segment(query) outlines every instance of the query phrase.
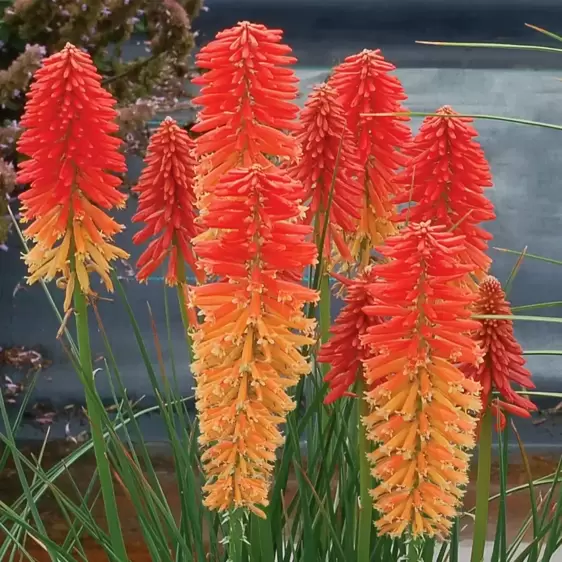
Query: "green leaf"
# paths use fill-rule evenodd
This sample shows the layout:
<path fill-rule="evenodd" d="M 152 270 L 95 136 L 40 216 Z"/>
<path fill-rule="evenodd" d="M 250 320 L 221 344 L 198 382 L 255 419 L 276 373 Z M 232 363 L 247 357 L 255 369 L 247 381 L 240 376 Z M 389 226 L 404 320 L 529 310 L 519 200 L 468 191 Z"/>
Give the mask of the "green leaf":
<path fill-rule="evenodd" d="M 556 40 L 562 42 L 562 37 L 552 32 L 550 32 L 538 26 L 526 23 L 525 26 Z"/>
<path fill-rule="evenodd" d="M 551 323 L 562 323 L 562 318 L 554 317 L 533 316 L 521 315 L 497 315 L 479 314 L 477 315 L 473 315 L 472 318 L 479 319 L 492 319 L 501 320 L 524 321 L 542 322 Z"/>
<path fill-rule="evenodd" d="M 497 43 L 486 43 L 454 42 L 421 41 L 419 41 L 418 39 L 417 44 L 435 46 L 443 46 L 469 48 L 488 48 L 497 49 L 520 50 L 527 50 L 543 52 L 547 52 L 559 54 L 562 53 L 562 49 L 560 48 L 542 46 L 532 45 L 511 44 Z"/>
<path fill-rule="evenodd" d="M 550 123 L 517 118 L 485 114 L 461 114 L 455 114 L 455 117 L 460 117 L 498 121 L 509 123 L 538 127 L 556 130 L 562 130 L 562 125 L 558 125 Z M 394 117 L 398 116 L 417 117 L 426 117 L 430 116 L 439 117 L 444 117 L 441 114 L 433 112 L 409 111 L 403 112 L 377 113 L 362 113 L 361 116 L 366 117 Z"/>

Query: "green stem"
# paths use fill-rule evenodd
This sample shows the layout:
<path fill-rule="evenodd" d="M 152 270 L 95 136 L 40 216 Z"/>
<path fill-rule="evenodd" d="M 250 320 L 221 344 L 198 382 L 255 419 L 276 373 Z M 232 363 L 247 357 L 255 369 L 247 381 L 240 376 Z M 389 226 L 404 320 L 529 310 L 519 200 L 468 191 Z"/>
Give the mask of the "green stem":
<path fill-rule="evenodd" d="M 474 527 L 473 544 L 471 558 L 471 562 L 482 562 L 484 555 L 487 535 L 491 469 L 492 441 L 492 416 L 489 411 L 486 411 L 481 422 L 479 444 L 479 451 L 477 477 L 475 522 Z"/>
<path fill-rule="evenodd" d="M 325 270 L 322 275 L 320 289 L 320 303 L 319 307 L 320 321 L 320 327 L 321 343 L 324 344 L 330 339 L 331 315 L 331 293 L 328 273 Z M 329 422 L 329 414 L 324 406 L 320 411 L 321 427 L 324 435 Z M 331 365 L 327 364 L 322 364 L 321 370 L 323 379 L 329 371 Z M 321 442 L 317 444 L 321 447 Z"/>
<path fill-rule="evenodd" d="M 370 541 L 372 526 L 372 501 L 370 495 L 371 482 L 370 467 L 367 455 L 369 451 L 369 444 L 366 434 L 366 430 L 362 421 L 362 417 L 368 415 L 368 405 L 364 396 L 365 386 L 361 372 L 357 386 L 359 398 L 358 409 L 359 409 L 358 432 L 358 443 L 360 474 L 360 505 L 358 535 L 357 562 L 369 562 L 370 558 Z"/>
<path fill-rule="evenodd" d="M 329 274 L 325 271 L 322 276 L 321 284 L 320 303 L 320 325 L 321 339 L 322 343 L 326 343 L 330 339 L 331 316 L 331 294 L 329 278 Z M 329 370 L 329 365 L 324 365 L 323 370 Z"/>
<path fill-rule="evenodd" d="M 187 313 L 187 304 L 183 290 L 183 287 L 187 284 L 187 280 L 185 272 L 185 266 L 182 259 L 178 258 L 177 270 L 178 274 L 178 280 L 177 291 L 181 317 L 185 335 L 188 352 L 188 356 L 190 363 L 192 358 L 192 341 L 189 333 L 190 325 Z"/>
<path fill-rule="evenodd" d="M 77 281 L 73 293 L 76 318 L 76 324 L 80 366 L 80 375 L 85 391 L 87 411 L 89 419 L 96 461 L 109 533 L 113 550 L 118 559 L 126 562 L 128 558 L 122 534 L 109 460 L 106 451 L 106 445 L 103 433 L 103 420 L 102 416 L 103 406 L 96 392 L 94 379 L 88 322 L 88 311 L 86 297 L 82 292 Z"/>
<path fill-rule="evenodd" d="M 230 524 L 228 546 L 228 562 L 242 562 L 243 556 L 243 546 L 245 533 L 244 518 L 244 512 L 240 509 L 235 509 L 230 512 L 229 519 Z"/>
<path fill-rule="evenodd" d="M 463 113 L 455 115 L 455 118 L 463 118 L 482 119 L 506 122 L 541 127 L 556 130 L 562 130 L 562 125 L 559 125 L 548 123 L 522 119 L 483 114 L 466 114 Z M 394 117 L 398 116 L 421 117 L 426 117 L 431 116 L 442 117 L 442 114 L 437 113 L 419 112 L 414 111 L 410 112 L 404 112 L 380 113 L 362 113 L 362 117 Z"/>
<path fill-rule="evenodd" d="M 423 550 L 423 540 L 418 538 L 417 540 L 412 538 L 408 544 L 407 550 L 408 554 L 407 557 L 408 562 L 420 562 L 421 558 L 421 554 Z"/>

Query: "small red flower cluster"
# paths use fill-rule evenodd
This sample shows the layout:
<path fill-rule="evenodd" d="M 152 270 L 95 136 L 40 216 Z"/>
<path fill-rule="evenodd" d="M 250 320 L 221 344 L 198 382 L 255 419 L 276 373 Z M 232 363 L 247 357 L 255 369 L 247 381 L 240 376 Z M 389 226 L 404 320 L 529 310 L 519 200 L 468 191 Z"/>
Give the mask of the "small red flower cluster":
<path fill-rule="evenodd" d="M 444 106 L 435 113 L 439 115 L 426 117 L 416 137 L 406 150 L 411 156 L 399 179 L 403 188 L 402 194 L 395 199 L 397 203 L 414 202 L 414 206 L 403 210 L 399 219 L 415 222 L 430 220 L 435 224 L 442 224 L 452 231 L 465 236 L 464 248 L 460 252 L 459 257 L 464 264 L 476 264 L 475 274 L 481 280 L 490 268 L 491 260 L 485 253 L 492 235 L 479 226 L 480 222 L 495 220 L 494 205 L 484 196 L 484 190 L 492 186 L 490 169 L 480 145 L 472 139 L 478 134 L 470 125 L 472 119 L 458 116 L 450 107 Z"/>
<path fill-rule="evenodd" d="M 480 319 L 480 325 L 474 336 L 484 355 L 484 361 L 477 366 L 467 364 L 462 367 L 467 376 L 479 382 L 482 386 L 482 400 L 484 411 L 489 407 L 496 420 L 498 430 L 504 429 L 506 421 L 504 412 L 521 417 L 529 417 L 537 408 L 532 402 L 512 389 L 511 384 L 515 383 L 526 389 L 534 389 L 535 386 L 531 379 L 531 374 L 525 367 L 525 361 L 522 348 L 514 337 L 513 322 L 507 319 Z M 489 275 L 479 286 L 478 299 L 473 309 L 476 315 L 510 316 L 512 311 L 499 281 Z M 501 398 L 492 398 L 492 391 L 497 391 Z"/>
<path fill-rule="evenodd" d="M 349 262 L 353 259 L 343 236 L 354 234 L 362 201 L 362 187 L 358 179 L 362 172 L 354 139 L 346 124 L 345 112 L 338 100 L 337 92 L 329 86 L 325 84 L 314 88 L 300 115 L 300 129 L 296 137 L 301 146 L 302 156 L 290 171 L 295 178 L 302 182 L 306 191 L 305 200 L 311 200 L 307 213 L 309 222 L 316 216 L 316 224 L 317 238 L 321 237 L 325 221 L 328 220 L 329 227 L 324 242 L 323 256 L 330 258 L 332 242 L 334 242 L 342 259 Z"/>
<path fill-rule="evenodd" d="M 195 222 L 195 196 L 194 191 L 195 161 L 193 155 L 193 142 L 185 131 L 172 118 L 167 117 L 152 136 L 148 148 L 144 168 L 138 183 L 132 190 L 139 194 L 139 203 L 137 212 L 132 222 L 143 222 L 145 227 L 133 237 L 134 244 L 143 244 L 152 237 L 156 237 L 150 243 L 137 262 L 137 278 L 140 282 L 147 281 L 148 277 L 169 257 L 165 281 L 171 286 L 185 281 L 184 262 L 190 266 L 200 281 L 202 276 L 195 266 L 195 258 L 191 245 L 191 239 L 196 235 Z M 178 280 L 178 264 L 181 271 Z"/>
<path fill-rule="evenodd" d="M 271 158 L 275 157 L 294 161 L 298 154 L 298 144 L 295 138 L 283 131 L 294 131 L 298 126 L 295 120 L 299 108 L 293 102 L 298 95 L 297 80 L 293 70 L 285 67 L 296 62 L 289 47 L 281 43 L 282 35 L 281 30 L 271 30 L 262 25 L 241 22 L 237 26 L 218 33 L 216 39 L 201 48 L 196 57 L 198 67 L 209 70 L 191 82 L 202 87 L 200 94 L 192 102 L 203 107 L 198 113 L 198 121 L 191 130 L 202 134 L 197 140 L 196 153 L 200 161 L 198 172 L 200 179 L 199 189 L 204 193 L 212 192 L 213 187 L 228 170 L 237 167 L 249 167 L 254 164 L 259 164 L 265 169 L 272 165 Z"/>
<path fill-rule="evenodd" d="M 353 134 L 357 145 L 359 161 L 363 171 L 359 179 L 363 187 L 363 201 L 360 220 L 352 241 L 351 250 L 353 255 L 360 258 L 360 266 L 365 267 L 368 263 L 371 248 L 382 243 L 386 237 L 395 233 L 395 227 L 392 220 L 396 214 L 393 198 L 398 194 L 401 188 L 397 180 L 397 172 L 406 162 L 404 148 L 411 139 L 411 130 L 403 123 L 410 120 L 407 115 L 392 117 L 376 117 L 371 114 L 405 113 L 402 103 L 407 97 L 401 82 L 392 73 L 395 69 L 394 65 L 386 61 L 379 50 L 365 50 L 358 54 L 347 57 L 340 65 L 336 66 L 328 84 L 338 92 L 340 102 L 346 115 L 347 127 Z"/>
<path fill-rule="evenodd" d="M 382 317 L 366 313 L 366 307 L 374 304 L 374 300 L 371 294 L 366 288 L 376 280 L 372 266 L 366 268 L 358 277 L 352 280 L 337 274 L 332 275 L 339 280 L 346 289 L 345 304 L 330 331 L 331 337 L 320 349 L 317 356 L 318 362 L 330 364 L 330 368 L 324 379 L 329 384 L 330 390 L 323 401 L 328 404 L 344 396 L 356 396 L 352 391 L 358 376 L 361 376 L 364 361 L 372 356 L 371 348 L 363 343 L 362 336 L 366 334 L 369 327 L 382 323 Z"/>

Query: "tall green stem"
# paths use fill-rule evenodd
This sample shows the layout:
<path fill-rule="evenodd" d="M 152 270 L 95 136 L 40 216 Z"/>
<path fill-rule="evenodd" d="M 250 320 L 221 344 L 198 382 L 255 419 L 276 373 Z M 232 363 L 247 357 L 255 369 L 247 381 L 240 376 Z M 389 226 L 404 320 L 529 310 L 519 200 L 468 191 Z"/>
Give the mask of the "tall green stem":
<path fill-rule="evenodd" d="M 230 524 L 228 546 L 228 562 L 242 562 L 243 556 L 243 547 L 245 534 L 244 513 L 241 509 L 235 509 L 230 512 L 229 519 Z"/>
<path fill-rule="evenodd" d="M 178 272 L 178 280 L 177 291 L 181 317 L 185 335 L 188 352 L 188 357 L 191 362 L 192 356 L 192 343 L 189 331 L 190 326 L 187 311 L 187 304 L 183 290 L 184 286 L 187 284 L 187 280 L 185 270 L 185 265 L 182 258 L 178 258 L 177 270 Z"/>
<path fill-rule="evenodd" d="M 479 445 L 476 497 L 476 508 L 472 551 L 471 556 L 471 562 L 482 562 L 484 555 L 487 535 L 491 469 L 492 441 L 492 415 L 487 410 L 481 421 Z"/>
<path fill-rule="evenodd" d="M 329 277 L 329 273 L 324 272 L 322 276 L 320 291 L 320 322 L 321 340 L 323 344 L 328 341 L 330 337 L 331 315 L 331 295 Z M 323 365 L 323 370 L 327 372 L 329 369 L 329 365 Z"/>
<path fill-rule="evenodd" d="M 88 322 L 88 311 L 86 299 L 77 281 L 73 294 L 76 319 L 77 336 L 79 351 L 79 358 L 81 370 L 79 374 L 85 390 L 87 411 L 90 423 L 93 444 L 109 533 L 113 550 L 116 556 L 121 560 L 125 562 L 128 558 L 122 534 L 109 460 L 106 453 L 106 446 L 103 431 L 103 405 L 96 392 L 94 379 Z"/>
<path fill-rule="evenodd" d="M 423 540 L 418 538 L 417 540 L 412 538 L 409 542 L 407 548 L 407 562 L 420 562 L 423 549 Z"/>
<path fill-rule="evenodd" d="M 357 562 L 369 562 L 370 558 L 370 541 L 372 526 L 372 500 L 369 493 L 371 486 L 370 466 L 367 456 L 369 449 L 369 443 L 366 434 L 366 430 L 361 420 L 363 416 L 368 415 L 368 405 L 364 397 L 365 385 L 361 372 L 359 378 L 357 385 L 359 399 L 358 408 L 359 415 L 358 424 L 358 443 L 360 474 L 360 505 L 358 533 Z"/>
<path fill-rule="evenodd" d="M 328 273 L 325 271 L 322 275 L 320 289 L 320 304 L 319 308 L 320 318 L 320 327 L 321 343 L 324 344 L 330 339 L 331 315 L 331 293 Z M 329 414 L 323 406 L 320 413 L 321 419 L 321 428 L 324 433 L 329 423 Z M 322 364 L 322 376 L 324 379 L 330 368 L 330 364 Z"/>

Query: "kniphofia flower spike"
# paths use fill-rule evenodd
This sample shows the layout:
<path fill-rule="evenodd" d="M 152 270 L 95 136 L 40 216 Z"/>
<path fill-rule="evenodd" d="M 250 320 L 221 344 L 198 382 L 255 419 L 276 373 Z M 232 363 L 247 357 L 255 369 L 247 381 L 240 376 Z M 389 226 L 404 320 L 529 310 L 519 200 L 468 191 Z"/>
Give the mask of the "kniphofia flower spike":
<path fill-rule="evenodd" d="M 17 144 L 19 152 L 30 158 L 20 164 L 17 182 L 30 184 L 30 188 L 20 195 L 22 206 L 22 221 L 30 223 L 23 235 L 37 243 L 24 258 L 29 270 L 28 284 L 42 279 L 48 282 L 61 273 L 66 285 L 65 310 L 69 308 L 75 284 L 78 283 L 83 294 L 92 294 L 89 275 L 93 271 L 99 274 L 107 289 L 112 291 L 113 287 L 109 274 L 111 261 L 119 258 L 126 259 L 129 255 L 109 242 L 123 228 L 102 209 L 123 208 L 127 197 L 117 190 L 122 180 L 113 173 L 125 172 L 124 157 L 118 151 L 121 141 L 112 134 L 117 131 L 115 101 L 101 86 L 101 78 L 88 54 L 68 43 L 63 50 L 45 59 L 42 67 L 35 74 L 20 124 L 25 129 Z"/>
<path fill-rule="evenodd" d="M 466 483 L 469 457 L 467 450 L 473 447 L 476 421 L 471 414 L 480 410 L 479 383 L 466 377 L 455 365 L 460 361 L 476 364 L 481 360 L 479 347 L 468 334 L 478 326 L 478 322 L 470 319 L 474 293 L 451 283 L 462 279 L 470 270 L 470 266 L 459 264 L 455 256 L 463 249 L 464 238 L 447 232 L 443 226 L 411 223 L 399 234 L 391 238 L 379 250 L 390 262 L 373 266 L 373 273 L 378 278 L 368 287 L 377 303 L 363 308 L 368 315 L 391 317 L 386 323 L 370 327 L 362 342 L 371 346 L 375 355 L 365 361 L 367 383 L 374 388 L 365 394 L 371 411 L 364 419 L 368 437 L 380 445 L 369 455 L 373 468 L 372 473 L 379 483 L 372 492 L 375 508 L 382 514 L 376 525 L 380 534 L 447 537 L 461 501 Z"/>
<path fill-rule="evenodd" d="M 205 504 L 212 509 L 247 508 L 261 516 L 266 505 L 270 479 L 275 460 L 275 450 L 283 441 L 279 427 L 294 404 L 286 391 L 311 369 L 299 348 L 313 343 L 314 322 L 303 315 L 304 303 L 318 300 L 314 291 L 279 277 L 278 271 L 301 271 L 316 261 L 316 246 L 304 240 L 311 234 L 311 227 L 297 223 L 303 193 L 301 184 L 291 179 L 286 172 L 270 167 L 266 170 L 255 164 L 249 169 L 234 169 L 227 173 L 215 187 L 212 200 L 202 218 L 202 228 L 215 230 L 215 236 L 210 239 L 203 234 L 195 240 L 195 250 L 201 265 L 208 275 L 217 276 L 220 280 L 192 289 L 191 302 L 202 311 L 203 320 L 194 336 L 195 361 L 192 366 L 197 382 L 196 398 L 201 432 L 200 442 L 205 450 L 202 457 L 207 479 Z"/>
<path fill-rule="evenodd" d="M 448 105 L 437 110 L 438 116 L 429 116 L 425 118 L 418 133 L 407 150 L 411 157 L 400 178 L 404 191 L 396 201 L 402 203 L 414 202 L 415 206 L 403 210 L 401 217 L 416 222 L 431 220 L 435 224 L 442 224 L 455 233 L 465 235 L 465 249 L 459 254 L 463 263 L 473 264 L 476 276 L 481 280 L 490 267 L 491 260 L 485 253 L 492 235 L 479 226 L 481 222 L 493 220 L 495 216 L 493 205 L 484 194 L 484 190 L 492 186 L 490 169 L 481 146 L 474 139 L 478 134 L 471 125 L 472 119 L 458 116 Z"/>
<path fill-rule="evenodd" d="M 185 131 L 172 118 L 167 117 L 152 136 L 148 148 L 144 168 L 138 183 L 132 190 L 139 193 L 138 210 L 132 222 L 143 222 L 145 227 L 133 237 L 134 244 L 142 244 L 154 237 L 137 262 L 137 279 L 144 282 L 168 258 L 167 272 L 165 278 L 167 284 L 176 285 L 185 281 L 185 273 L 181 271 L 185 262 L 193 270 L 200 281 L 203 277 L 195 266 L 195 257 L 190 243 L 196 234 L 195 221 L 194 167 L 193 142 Z"/>
<path fill-rule="evenodd" d="M 371 117 L 363 114 L 384 113 L 398 113 L 406 111 L 402 103 L 407 97 L 399 80 L 393 73 L 395 66 L 386 61 L 379 50 L 365 50 L 347 58 L 335 68 L 328 84 L 338 91 L 340 101 L 345 113 L 349 130 L 353 132 L 357 143 L 359 160 L 362 167 L 363 201 L 357 233 L 351 248 L 354 256 L 361 254 L 361 264 L 364 268 L 369 263 L 369 251 L 373 246 L 381 244 L 385 238 L 396 231 L 393 221 L 396 211 L 392 200 L 401 187 L 396 181 L 396 172 L 407 161 L 401 151 L 411 139 L 411 131 L 403 122 L 409 120 L 408 116 L 386 117 Z"/>
<path fill-rule="evenodd" d="M 480 325 L 475 334 L 475 338 L 484 353 L 484 361 L 477 366 L 470 364 L 463 365 L 462 368 L 466 375 L 478 381 L 482 387 L 482 400 L 483 410 L 490 408 L 499 429 L 504 429 L 506 420 L 503 412 L 527 418 L 538 408 L 529 400 L 512 389 L 512 382 L 526 389 L 534 389 L 535 386 L 531 379 L 531 373 L 526 369 L 522 349 L 515 337 L 513 330 L 513 321 L 505 319 L 479 319 Z M 479 315 L 511 315 L 511 309 L 500 283 L 496 278 L 489 276 L 481 282 L 478 292 L 478 299 L 474 307 L 474 314 Z M 492 398 L 492 391 L 499 392 L 500 398 Z"/>
<path fill-rule="evenodd" d="M 369 326 L 380 324 L 383 320 L 379 316 L 367 314 L 364 309 L 375 302 L 367 287 L 375 281 L 372 268 L 368 266 L 356 279 L 349 279 L 336 273 L 331 273 L 346 289 L 345 303 L 330 330 L 331 336 L 329 340 L 323 344 L 317 356 L 318 362 L 330 364 L 330 368 L 324 379 L 329 385 L 330 390 L 324 399 L 324 403 L 329 404 L 344 396 L 353 396 L 352 390 L 358 378 L 363 375 L 363 362 L 373 355 L 371 347 L 362 342 L 362 338 L 367 332 Z"/>
<path fill-rule="evenodd" d="M 272 160 L 278 158 L 292 161 L 298 156 L 298 144 L 295 138 L 285 132 L 296 129 L 295 119 L 298 113 L 298 107 L 294 102 L 298 92 L 296 84 L 298 80 L 293 70 L 285 67 L 296 62 L 289 47 L 281 43 L 282 31 L 244 21 L 232 28 L 219 32 L 214 40 L 203 47 L 196 56 L 197 66 L 208 71 L 193 80 L 194 84 L 202 86 L 200 94 L 192 102 L 203 107 L 198 116 L 198 121 L 192 130 L 203 134 L 197 139 L 196 149 L 200 164 L 198 172 L 200 183 L 198 187 L 203 197 L 203 206 L 214 186 L 227 171 L 236 167 L 249 167 L 253 164 L 260 164 L 264 169 L 272 165 Z"/>
<path fill-rule="evenodd" d="M 316 231 L 319 239 L 323 231 L 327 211 L 329 206 L 328 228 L 324 243 L 323 255 L 326 259 L 330 258 L 333 241 L 342 259 L 350 263 L 353 259 L 344 239 L 344 235 L 351 235 L 355 232 L 362 202 L 362 187 L 358 180 L 363 170 L 357 155 L 357 149 L 353 136 L 346 126 L 346 117 L 335 90 L 328 85 L 324 84 L 314 88 L 307 101 L 300 115 L 300 127 L 297 136 L 301 149 L 302 155 L 298 162 L 290 169 L 292 175 L 303 183 L 306 192 L 305 199 L 311 201 L 307 214 L 309 222 L 316 216 Z"/>

